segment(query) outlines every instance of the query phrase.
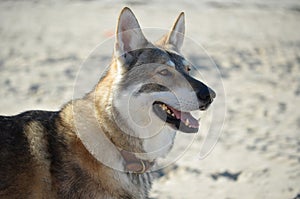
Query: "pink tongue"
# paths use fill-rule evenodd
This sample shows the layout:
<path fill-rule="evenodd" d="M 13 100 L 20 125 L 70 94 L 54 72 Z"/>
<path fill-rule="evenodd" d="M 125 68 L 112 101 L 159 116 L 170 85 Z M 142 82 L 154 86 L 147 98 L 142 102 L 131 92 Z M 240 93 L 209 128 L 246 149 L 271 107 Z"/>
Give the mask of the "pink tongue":
<path fill-rule="evenodd" d="M 190 126 L 194 128 L 198 128 L 199 127 L 199 123 L 198 120 L 197 120 L 188 112 L 182 112 L 175 109 L 169 106 L 167 107 L 170 108 L 173 112 L 175 114 L 176 118 L 181 120 L 184 124 L 187 119 L 189 120 L 189 122 Z"/>

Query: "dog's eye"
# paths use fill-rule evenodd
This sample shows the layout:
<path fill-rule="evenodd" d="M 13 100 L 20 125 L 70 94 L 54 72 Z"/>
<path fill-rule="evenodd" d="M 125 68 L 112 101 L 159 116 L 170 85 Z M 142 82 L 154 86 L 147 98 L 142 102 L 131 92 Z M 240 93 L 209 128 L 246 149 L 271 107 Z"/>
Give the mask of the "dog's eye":
<path fill-rule="evenodd" d="M 158 72 L 160 75 L 167 76 L 171 75 L 171 72 L 169 70 L 165 69 L 162 70 Z"/>
<path fill-rule="evenodd" d="M 189 62 L 185 60 L 182 61 L 182 62 L 184 66 L 186 71 L 189 72 L 191 69 Z"/>

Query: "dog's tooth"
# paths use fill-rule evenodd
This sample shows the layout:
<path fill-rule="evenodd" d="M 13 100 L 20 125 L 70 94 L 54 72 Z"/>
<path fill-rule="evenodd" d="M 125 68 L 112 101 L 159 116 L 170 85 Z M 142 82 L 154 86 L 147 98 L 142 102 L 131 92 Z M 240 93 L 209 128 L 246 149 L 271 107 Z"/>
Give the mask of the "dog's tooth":
<path fill-rule="evenodd" d="M 170 114 L 174 117 L 175 117 L 175 114 L 174 113 Z"/>
<path fill-rule="evenodd" d="M 187 126 L 189 126 L 190 123 L 188 119 L 186 119 L 185 124 Z"/>
<path fill-rule="evenodd" d="M 170 114 L 171 114 L 171 111 L 168 109 L 167 108 L 167 113 Z"/>

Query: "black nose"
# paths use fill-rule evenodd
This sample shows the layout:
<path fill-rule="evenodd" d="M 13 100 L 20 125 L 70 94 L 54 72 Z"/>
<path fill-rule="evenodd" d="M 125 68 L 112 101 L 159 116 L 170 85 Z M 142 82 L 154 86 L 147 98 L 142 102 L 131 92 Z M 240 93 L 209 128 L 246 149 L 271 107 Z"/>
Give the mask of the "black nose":
<path fill-rule="evenodd" d="M 197 95 L 198 99 L 199 99 L 205 102 L 206 103 L 211 103 L 212 101 L 216 96 L 216 94 L 213 90 L 208 87 L 203 87 L 205 88 L 201 88 L 197 93 Z"/>

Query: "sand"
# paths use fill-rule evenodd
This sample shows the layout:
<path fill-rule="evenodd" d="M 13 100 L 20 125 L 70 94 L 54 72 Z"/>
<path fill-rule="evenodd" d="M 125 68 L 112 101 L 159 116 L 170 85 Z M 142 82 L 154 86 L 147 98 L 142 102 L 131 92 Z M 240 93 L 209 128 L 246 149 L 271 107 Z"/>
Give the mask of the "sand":
<path fill-rule="evenodd" d="M 127 1 L 50 1 L 0 1 L 0 97 L 0 115 L 16 114 L 31 109 L 57 110 L 65 103 L 73 98 L 74 85 L 78 85 L 79 95 L 92 89 L 95 80 L 101 72 L 101 67 L 82 64 L 96 46 L 103 43 L 98 59 L 107 64 L 112 53 L 112 43 L 109 39 L 114 32 L 116 19 L 122 7 L 126 5 L 132 8 L 139 20 L 142 27 L 168 29 L 181 11 L 185 11 L 187 37 L 195 44 L 191 45 L 185 43 L 184 54 L 201 70 L 201 74 L 208 84 L 217 90 L 217 99 L 207 114 L 203 114 L 202 130 L 195 138 L 188 135 L 180 135 L 177 139 L 173 154 L 180 154 L 181 158 L 168 167 L 158 172 L 151 193 L 151 198 L 183 198 L 254 199 L 275 198 L 300 199 L 300 75 L 300 2 L 295 0 L 283 1 L 268 0 L 263 2 L 256 0 L 234 1 L 169 1 L 156 0 L 148 1 L 129 0 Z M 204 54 L 195 43 L 201 44 L 216 64 L 215 66 L 207 57 L 198 56 Z M 78 84 L 77 73 L 81 79 Z"/>

